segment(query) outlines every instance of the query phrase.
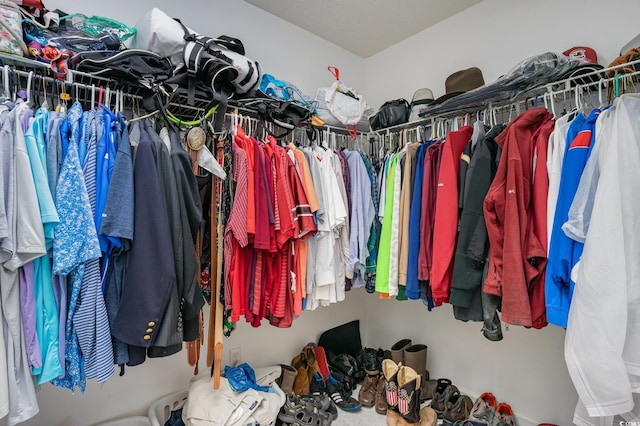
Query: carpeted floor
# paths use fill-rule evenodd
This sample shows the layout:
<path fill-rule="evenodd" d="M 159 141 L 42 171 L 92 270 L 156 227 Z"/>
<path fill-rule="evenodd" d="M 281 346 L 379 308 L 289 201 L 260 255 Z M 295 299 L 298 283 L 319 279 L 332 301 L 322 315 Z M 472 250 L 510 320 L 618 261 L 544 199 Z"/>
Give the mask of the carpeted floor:
<path fill-rule="evenodd" d="M 374 408 L 363 407 L 362 409 L 356 412 L 347 412 L 339 410 L 337 419 L 331 424 L 338 426 L 386 426 L 386 416 L 377 414 Z"/>
<path fill-rule="evenodd" d="M 373 407 L 364 407 L 360 410 L 355 412 L 346 412 L 338 409 L 338 416 L 336 420 L 332 422 L 332 426 L 386 426 L 386 416 L 378 414 Z M 352 394 L 353 398 L 357 398 L 360 386 L 358 386 Z M 422 404 L 422 407 L 429 404 L 427 403 Z M 440 419 L 439 424 L 442 422 Z"/>

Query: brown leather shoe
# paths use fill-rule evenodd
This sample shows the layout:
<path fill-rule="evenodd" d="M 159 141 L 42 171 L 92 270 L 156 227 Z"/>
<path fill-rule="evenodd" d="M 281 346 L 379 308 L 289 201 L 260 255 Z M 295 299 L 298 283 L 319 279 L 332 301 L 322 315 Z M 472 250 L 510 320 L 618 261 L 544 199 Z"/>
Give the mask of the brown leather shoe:
<path fill-rule="evenodd" d="M 384 376 L 380 375 L 377 383 L 375 399 L 375 410 L 378 414 L 382 414 L 382 415 L 386 414 L 387 410 L 387 404 L 384 385 L 385 381 Z"/>
<path fill-rule="evenodd" d="M 363 406 L 367 407 L 371 407 L 375 405 L 376 399 L 376 395 L 378 384 L 378 376 L 366 375 L 361 386 L 358 396 L 358 400 Z"/>

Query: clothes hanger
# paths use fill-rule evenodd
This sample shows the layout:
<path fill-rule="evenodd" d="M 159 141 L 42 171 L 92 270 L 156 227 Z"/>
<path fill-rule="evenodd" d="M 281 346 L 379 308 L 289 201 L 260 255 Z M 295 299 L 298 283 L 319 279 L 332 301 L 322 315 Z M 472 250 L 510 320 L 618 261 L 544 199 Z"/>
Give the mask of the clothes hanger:
<path fill-rule="evenodd" d="M 43 75 L 42 77 L 41 75 L 41 81 L 43 96 L 43 101 L 40 105 L 42 109 L 46 110 L 50 109 L 49 108 L 47 97 L 47 93 L 46 80 Z"/>
<path fill-rule="evenodd" d="M 3 92 L 0 98 L 1 103 L 6 103 L 10 102 L 11 99 L 9 85 L 10 85 L 9 76 L 9 70 L 10 70 L 8 65 L 5 65 L 2 70 L 2 75 L 3 79 L 2 82 L 3 88 Z"/>
<path fill-rule="evenodd" d="M 62 81 L 59 85 L 60 89 L 60 93 L 59 98 L 63 101 L 60 105 L 60 112 L 65 114 L 68 110 L 68 106 L 67 101 L 71 100 L 70 99 L 70 95 L 66 92 L 66 83 Z"/>
<path fill-rule="evenodd" d="M 548 93 L 549 97 L 549 101 L 550 111 L 551 111 L 554 118 L 555 119 L 559 118 L 558 117 L 555 107 L 555 99 L 553 94 L 550 88 L 549 89 Z"/>
<path fill-rule="evenodd" d="M 103 105 L 107 106 L 105 107 L 109 109 L 110 109 L 111 91 L 110 87 L 108 85 L 105 92 L 105 97 Z"/>
<path fill-rule="evenodd" d="M 582 87 L 578 84 L 577 84 L 574 89 L 574 102 L 578 111 L 584 115 L 581 93 Z"/>

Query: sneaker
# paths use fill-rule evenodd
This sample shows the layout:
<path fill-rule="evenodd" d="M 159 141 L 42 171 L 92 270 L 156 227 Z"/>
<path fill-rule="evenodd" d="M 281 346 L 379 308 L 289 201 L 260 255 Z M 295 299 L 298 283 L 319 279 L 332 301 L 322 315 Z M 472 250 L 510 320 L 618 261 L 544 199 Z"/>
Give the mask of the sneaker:
<path fill-rule="evenodd" d="M 375 376 L 367 374 L 361 386 L 360 390 L 358 394 L 358 401 L 362 403 L 363 406 L 367 407 L 371 407 L 375 405 L 376 397 L 376 393 L 378 382 L 378 377 L 376 374 Z"/>
<path fill-rule="evenodd" d="M 314 351 L 319 371 L 325 381 L 327 380 L 330 373 L 330 368 L 328 363 L 326 354 L 324 348 L 320 346 L 316 346 Z"/>
<path fill-rule="evenodd" d="M 456 387 L 452 385 L 450 393 L 445 396 L 445 410 L 443 416 L 444 420 L 454 423 L 455 422 L 465 420 L 469 417 L 471 410 L 473 406 L 473 402 L 470 397 L 466 395 L 462 395 Z"/>
<path fill-rule="evenodd" d="M 433 393 L 433 397 L 431 401 L 430 406 L 438 415 L 440 419 L 446 407 L 446 401 L 445 396 L 451 392 L 453 387 L 457 391 L 457 386 L 450 384 L 451 382 L 447 380 L 438 380 L 437 386 Z"/>
<path fill-rule="evenodd" d="M 346 353 L 337 354 L 337 355 L 329 351 L 328 354 L 328 362 L 330 371 L 334 372 L 335 371 L 341 373 L 346 376 L 356 378 L 358 371 L 358 363 L 356 359 L 352 356 Z"/>
<path fill-rule="evenodd" d="M 478 397 L 473 406 L 471 413 L 471 417 L 480 420 L 484 420 L 491 424 L 496 414 L 496 410 L 497 402 L 495 396 L 489 392 L 485 392 Z"/>
<path fill-rule="evenodd" d="M 327 394 L 327 390 L 326 383 L 322 377 L 321 373 L 316 372 L 313 377 L 310 383 L 310 390 L 311 396 L 321 403 L 321 407 L 318 408 L 331 414 L 334 419 L 337 418 L 338 413 L 335 405 Z"/>
<path fill-rule="evenodd" d="M 516 425 L 513 411 L 510 405 L 505 403 L 501 403 L 497 405 L 495 417 L 491 425 L 500 426 L 514 426 Z"/>
<path fill-rule="evenodd" d="M 434 398 L 435 391 L 440 388 L 443 393 L 447 386 L 452 384 L 451 380 L 444 378 L 436 379 L 428 380 L 424 388 L 425 395 L 422 397 L 427 400 Z"/>
<path fill-rule="evenodd" d="M 327 392 L 334 404 L 339 408 L 345 411 L 356 411 L 361 410 L 362 404 L 351 396 L 349 392 L 346 391 L 343 385 L 334 378 L 333 373 L 330 374 L 326 383 L 327 388 Z"/>

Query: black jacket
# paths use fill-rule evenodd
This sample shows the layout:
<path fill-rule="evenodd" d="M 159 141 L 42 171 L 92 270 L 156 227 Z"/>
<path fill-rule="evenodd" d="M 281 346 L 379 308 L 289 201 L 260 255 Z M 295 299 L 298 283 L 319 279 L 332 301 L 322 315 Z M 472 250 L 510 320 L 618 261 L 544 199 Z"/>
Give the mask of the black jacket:
<path fill-rule="evenodd" d="M 479 300 L 479 293 L 481 289 L 483 271 L 487 256 L 489 245 L 483 210 L 484 200 L 497 170 L 498 145 L 493 140 L 505 129 L 504 125 L 498 125 L 491 129 L 484 138 L 478 142 L 469 165 L 466 176 L 465 191 L 466 195 L 463 205 L 454 262 L 450 303 L 455 306 L 469 308 L 472 304 L 472 300 Z"/>

